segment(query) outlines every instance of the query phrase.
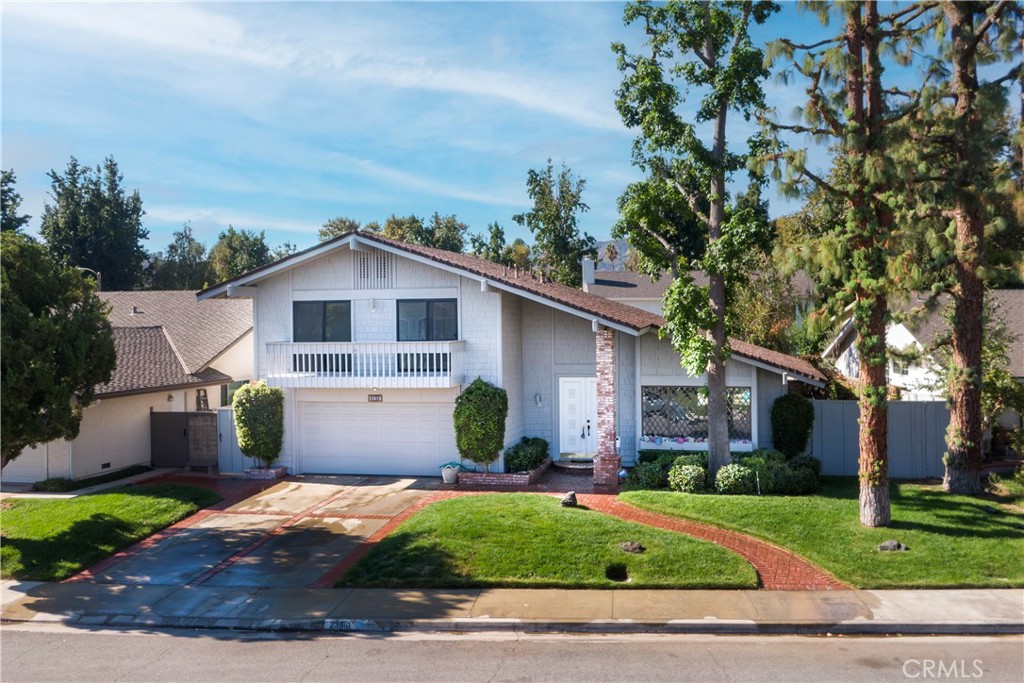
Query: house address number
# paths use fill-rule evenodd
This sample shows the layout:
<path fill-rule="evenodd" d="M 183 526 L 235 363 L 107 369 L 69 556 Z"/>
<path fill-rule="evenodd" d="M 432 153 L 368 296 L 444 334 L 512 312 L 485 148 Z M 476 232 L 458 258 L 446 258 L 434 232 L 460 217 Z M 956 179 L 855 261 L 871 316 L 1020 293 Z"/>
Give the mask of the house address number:
<path fill-rule="evenodd" d="M 383 402 L 383 394 L 368 394 L 368 402 Z"/>

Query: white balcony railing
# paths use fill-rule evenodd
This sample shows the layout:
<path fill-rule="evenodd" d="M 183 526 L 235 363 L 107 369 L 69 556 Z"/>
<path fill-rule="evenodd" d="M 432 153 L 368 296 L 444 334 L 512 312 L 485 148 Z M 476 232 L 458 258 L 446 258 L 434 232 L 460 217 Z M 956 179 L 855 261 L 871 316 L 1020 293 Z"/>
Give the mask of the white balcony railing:
<path fill-rule="evenodd" d="M 458 386 L 462 379 L 462 341 L 440 342 L 384 342 L 306 343 L 274 342 L 266 344 L 267 383 L 272 386 L 292 388 L 444 388 Z"/>

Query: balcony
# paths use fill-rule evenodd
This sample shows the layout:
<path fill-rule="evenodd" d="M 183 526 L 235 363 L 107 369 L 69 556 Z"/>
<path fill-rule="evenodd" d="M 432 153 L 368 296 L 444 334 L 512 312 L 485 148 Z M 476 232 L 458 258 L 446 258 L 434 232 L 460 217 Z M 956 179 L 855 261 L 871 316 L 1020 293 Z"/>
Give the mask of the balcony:
<path fill-rule="evenodd" d="M 452 388 L 462 383 L 462 355 L 463 341 L 440 342 L 383 342 L 307 343 L 273 342 L 266 345 L 267 383 L 272 386 L 287 388 Z"/>

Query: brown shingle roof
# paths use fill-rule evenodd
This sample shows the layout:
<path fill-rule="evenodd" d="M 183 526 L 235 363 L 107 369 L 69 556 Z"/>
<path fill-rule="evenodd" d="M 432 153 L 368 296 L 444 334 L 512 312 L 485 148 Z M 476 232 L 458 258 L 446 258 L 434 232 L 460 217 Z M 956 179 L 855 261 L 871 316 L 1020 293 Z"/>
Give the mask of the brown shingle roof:
<path fill-rule="evenodd" d="M 113 332 L 117 362 L 111 381 L 97 388 L 96 396 L 109 396 L 193 385 L 229 382 L 230 377 L 211 368 L 192 374 L 186 371 L 164 328 L 158 326 L 114 327 Z"/>
<path fill-rule="evenodd" d="M 226 299 L 198 301 L 193 291 L 112 291 L 99 294 L 112 308 L 109 318 L 114 328 L 129 328 L 162 326 L 183 360 L 187 371 L 193 374 L 203 369 L 218 355 L 252 328 L 252 302 L 247 299 Z"/>
<path fill-rule="evenodd" d="M 273 267 L 279 263 L 301 257 L 316 249 L 345 240 L 357 234 L 359 238 L 385 245 L 438 262 L 516 289 L 536 295 L 592 316 L 638 331 L 662 327 L 665 321 L 661 316 L 605 297 L 549 281 L 543 281 L 528 273 L 518 273 L 514 270 L 469 254 L 452 252 L 390 239 L 375 234 L 359 232 L 343 234 L 322 243 L 203 290 L 200 296 Z M 749 358 L 816 381 L 825 381 L 825 377 L 806 361 L 737 340 L 729 340 L 735 355 Z"/>

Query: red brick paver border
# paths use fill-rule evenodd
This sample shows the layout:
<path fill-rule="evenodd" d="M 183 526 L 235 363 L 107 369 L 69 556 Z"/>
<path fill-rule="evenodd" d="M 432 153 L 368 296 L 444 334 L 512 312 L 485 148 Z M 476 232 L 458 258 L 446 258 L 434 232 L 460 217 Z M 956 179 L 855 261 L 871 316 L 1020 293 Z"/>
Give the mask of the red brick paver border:
<path fill-rule="evenodd" d="M 589 508 L 629 521 L 684 534 L 719 545 L 735 552 L 753 565 L 759 576 L 763 587 L 768 590 L 849 590 L 849 586 L 794 553 L 756 538 L 710 525 L 645 511 L 618 501 L 614 495 L 591 494 L 579 494 L 579 502 Z"/>

